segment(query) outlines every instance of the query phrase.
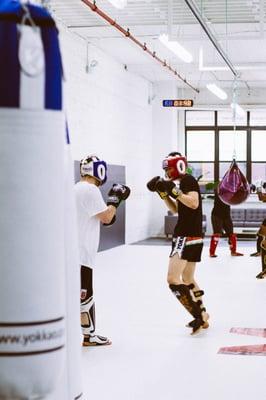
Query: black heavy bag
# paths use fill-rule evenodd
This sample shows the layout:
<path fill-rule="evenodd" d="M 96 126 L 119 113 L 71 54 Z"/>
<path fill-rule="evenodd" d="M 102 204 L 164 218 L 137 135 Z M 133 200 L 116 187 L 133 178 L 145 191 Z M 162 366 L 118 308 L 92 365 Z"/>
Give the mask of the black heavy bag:
<path fill-rule="evenodd" d="M 220 198 L 225 204 L 232 205 L 236 205 L 241 203 L 246 200 L 250 193 L 250 188 L 248 182 L 246 178 L 240 170 L 235 160 L 234 159 L 228 171 L 225 174 L 221 182 L 219 183 L 217 191 Z"/>

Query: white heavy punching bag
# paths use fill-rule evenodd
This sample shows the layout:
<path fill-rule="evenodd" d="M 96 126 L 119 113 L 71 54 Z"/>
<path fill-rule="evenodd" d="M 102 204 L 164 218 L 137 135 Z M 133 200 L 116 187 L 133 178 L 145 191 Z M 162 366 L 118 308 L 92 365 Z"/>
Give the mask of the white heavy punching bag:
<path fill-rule="evenodd" d="M 67 376 L 70 377 L 68 384 L 68 400 L 80 400 L 84 399 L 82 391 L 81 354 L 81 337 L 80 314 L 80 269 L 78 251 L 78 239 L 76 215 L 76 209 L 74 193 L 74 165 L 71 154 L 68 127 L 66 127 L 65 166 L 66 173 L 65 186 L 65 247 L 66 269 L 66 293 L 68 294 L 66 298 L 67 319 Z"/>
<path fill-rule="evenodd" d="M 66 182 L 65 146 L 66 148 L 65 119 L 62 111 L 62 69 L 56 28 L 53 20 L 43 8 L 28 4 L 22 4 L 17 0 L 1 0 L 0 5 L 0 255 L 0 399 L 44 399 L 58 391 L 58 385 L 67 382 L 67 388 L 71 387 L 71 377 L 67 363 L 66 350 L 66 330 L 66 262 L 65 258 L 66 244 L 65 198 Z M 81 397 L 79 388 L 75 394 L 69 390 L 64 398 L 72 400 Z M 80 351 L 79 337 L 70 339 L 67 344 Z M 70 316 L 78 313 L 77 309 L 71 311 Z M 78 372 L 81 365 L 76 365 Z"/>

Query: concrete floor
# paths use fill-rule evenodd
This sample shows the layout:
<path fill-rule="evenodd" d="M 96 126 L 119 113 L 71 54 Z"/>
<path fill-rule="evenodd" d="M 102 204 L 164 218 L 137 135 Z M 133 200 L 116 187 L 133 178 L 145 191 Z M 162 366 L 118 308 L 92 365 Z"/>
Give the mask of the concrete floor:
<path fill-rule="evenodd" d="M 95 290 L 97 325 L 97 333 L 109 336 L 113 342 L 112 346 L 93 348 L 83 348 L 84 391 L 86 400 L 209 400 L 266 399 L 265 377 L 266 378 L 265 357 L 245 355 L 229 355 L 217 354 L 220 347 L 266 343 L 266 338 L 234 334 L 229 332 L 231 327 L 266 328 L 266 280 L 258 280 L 254 278 L 261 269 L 261 259 L 248 256 L 255 251 L 255 242 L 239 242 L 238 249 L 245 253 L 244 257 L 230 257 L 226 242 L 222 241 L 217 251 L 218 256 L 215 260 L 208 257 L 208 245 L 209 241 L 207 237 L 202 260 L 198 265 L 197 280 L 205 291 L 204 302 L 210 315 L 210 328 L 196 336 L 190 336 L 190 330 L 184 326 L 191 318 L 168 290 L 166 282 L 167 265 L 170 246 L 160 245 L 126 245 L 99 253 L 95 270 Z"/>

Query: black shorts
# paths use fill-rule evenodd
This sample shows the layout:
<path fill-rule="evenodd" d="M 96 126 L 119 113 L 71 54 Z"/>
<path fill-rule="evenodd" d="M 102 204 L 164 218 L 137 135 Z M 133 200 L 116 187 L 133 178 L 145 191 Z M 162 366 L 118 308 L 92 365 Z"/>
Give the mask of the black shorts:
<path fill-rule="evenodd" d="M 222 218 L 212 214 L 211 217 L 212 225 L 214 234 L 222 234 L 225 232 L 228 236 L 232 234 L 233 232 L 233 225 L 232 220 L 229 216 L 229 218 Z"/>
<path fill-rule="evenodd" d="M 203 246 L 203 238 L 201 237 L 193 237 L 173 236 L 172 243 L 172 249 L 170 255 L 170 257 L 172 257 L 176 254 L 178 254 L 180 258 L 184 260 L 193 262 L 197 262 L 201 261 L 201 257 Z"/>

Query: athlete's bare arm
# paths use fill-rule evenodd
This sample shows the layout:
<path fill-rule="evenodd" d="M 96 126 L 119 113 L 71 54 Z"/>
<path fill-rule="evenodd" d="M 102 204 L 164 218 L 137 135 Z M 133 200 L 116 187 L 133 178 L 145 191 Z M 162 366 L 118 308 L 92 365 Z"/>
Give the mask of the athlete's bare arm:
<path fill-rule="evenodd" d="M 174 200 L 169 197 L 165 197 L 167 198 L 164 198 L 164 201 L 168 209 L 174 214 L 178 212 L 178 202 Z"/>
<path fill-rule="evenodd" d="M 116 213 L 116 208 L 114 206 L 110 205 L 108 205 L 106 210 L 102 212 L 97 214 L 96 216 L 101 222 L 105 224 L 109 224 L 112 220 L 114 216 Z"/>
<path fill-rule="evenodd" d="M 186 206 L 193 209 L 197 209 L 199 205 L 199 196 L 198 192 L 192 191 L 185 194 L 183 193 L 178 196 L 178 200 L 184 204 Z"/>

